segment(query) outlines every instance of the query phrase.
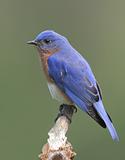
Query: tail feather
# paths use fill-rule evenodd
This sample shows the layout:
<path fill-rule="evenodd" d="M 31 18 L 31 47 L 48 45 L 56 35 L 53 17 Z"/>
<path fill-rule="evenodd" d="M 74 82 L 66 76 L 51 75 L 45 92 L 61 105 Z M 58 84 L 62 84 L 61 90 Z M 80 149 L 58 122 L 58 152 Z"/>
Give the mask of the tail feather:
<path fill-rule="evenodd" d="M 119 141 L 119 138 L 114 127 L 112 123 L 112 121 L 110 117 L 106 112 L 104 108 L 101 100 L 93 104 L 93 108 L 95 108 L 95 110 L 91 108 L 87 108 L 89 107 L 79 98 L 75 95 L 69 90 L 66 87 L 65 91 L 66 93 L 74 103 L 78 106 L 84 111 L 90 115 L 88 116 L 90 116 L 103 127 L 105 128 L 107 127 L 111 135 L 113 140 Z M 97 114 L 96 112 L 97 110 Z"/>
<path fill-rule="evenodd" d="M 101 117 L 104 121 L 106 125 L 113 140 L 118 141 L 119 141 L 119 138 L 115 129 L 112 123 L 111 118 L 108 117 L 110 117 L 106 112 L 103 106 L 102 101 L 98 101 L 100 102 L 96 102 L 94 105 L 95 108 Z"/>
<path fill-rule="evenodd" d="M 100 116 L 96 109 L 95 109 L 93 105 L 91 106 L 87 106 L 88 109 L 87 114 L 97 122 L 101 127 L 106 128 L 106 125 L 104 121 Z"/>

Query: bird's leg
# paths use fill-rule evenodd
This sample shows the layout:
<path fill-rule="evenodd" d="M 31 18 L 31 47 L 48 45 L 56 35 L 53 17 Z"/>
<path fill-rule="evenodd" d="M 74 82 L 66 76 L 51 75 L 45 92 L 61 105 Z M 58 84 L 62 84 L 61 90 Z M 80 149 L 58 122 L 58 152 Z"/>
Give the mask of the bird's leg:
<path fill-rule="evenodd" d="M 55 118 L 55 123 L 60 116 L 64 116 L 68 119 L 71 124 L 72 120 L 72 116 L 74 112 L 75 114 L 77 112 L 77 108 L 73 105 L 62 104 L 61 106 L 60 104 L 59 111 L 59 112 L 56 119 Z"/>

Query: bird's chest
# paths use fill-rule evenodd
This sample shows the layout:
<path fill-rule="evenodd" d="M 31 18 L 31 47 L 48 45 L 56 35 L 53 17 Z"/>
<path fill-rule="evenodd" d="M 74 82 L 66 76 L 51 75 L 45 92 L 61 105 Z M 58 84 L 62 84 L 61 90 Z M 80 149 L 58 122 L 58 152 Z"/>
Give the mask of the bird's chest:
<path fill-rule="evenodd" d="M 47 85 L 48 83 L 48 88 L 53 99 L 54 99 L 62 103 L 71 104 L 71 102 L 65 94 L 57 87 L 55 83 L 48 82 Z"/>
<path fill-rule="evenodd" d="M 43 55 L 41 56 L 40 54 L 40 58 L 42 63 L 42 67 L 44 72 L 47 79 L 47 82 L 48 88 L 53 99 L 54 99 L 62 103 L 72 104 L 70 103 L 72 103 L 69 99 L 58 87 L 53 80 L 49 75 L 48 70 L 48 58 L 52 55 L 50 54 L 45 54 L 47 55 Z"/>
<path fill-rule="evenodd" d="M 48 71 L 48 59 L 51 55 L 51 53 L 46 54 L 42 54 L 42 55 L 39 53 L 40 60 L 42 65 L 42 68 L 44 72 L 48 82 L 52 82 L 53 81 L 50 77 Z"/>

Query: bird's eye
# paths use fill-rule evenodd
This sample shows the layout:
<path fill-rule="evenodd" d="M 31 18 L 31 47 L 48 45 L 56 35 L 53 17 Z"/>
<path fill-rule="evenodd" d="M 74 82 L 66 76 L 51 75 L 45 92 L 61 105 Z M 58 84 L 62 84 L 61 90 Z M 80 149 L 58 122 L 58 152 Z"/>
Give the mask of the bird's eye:
<path fill-rule="evenodd" d="M 50 44 L 52 41 L 49 39 L 44 39 L 43 42 L 47 44 Z"/>

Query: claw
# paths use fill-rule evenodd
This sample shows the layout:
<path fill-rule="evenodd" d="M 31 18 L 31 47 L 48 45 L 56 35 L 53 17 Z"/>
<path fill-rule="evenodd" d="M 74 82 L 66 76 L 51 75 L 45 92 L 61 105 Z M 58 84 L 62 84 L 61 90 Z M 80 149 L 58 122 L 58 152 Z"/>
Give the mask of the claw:
<path fill-rule="evenodd" d="M 73 107 L 74 111 L 74 113 L 77 113 L 78 110 L 76 106 L 72 105 L 70 106 Z"/>
<path fill-rule="evenodd" d="M 63 105 L 60 105 L 59 109 L 59 113 L 56 118 L 55 121 L 56 122 L 59 117 L 64 116 L 68 119 L 71 124 L 72 120 L 72 116 L 74 112 L 75 114 L 77 112 L 77 108 L 73 105 L 61 104 Z"/>

